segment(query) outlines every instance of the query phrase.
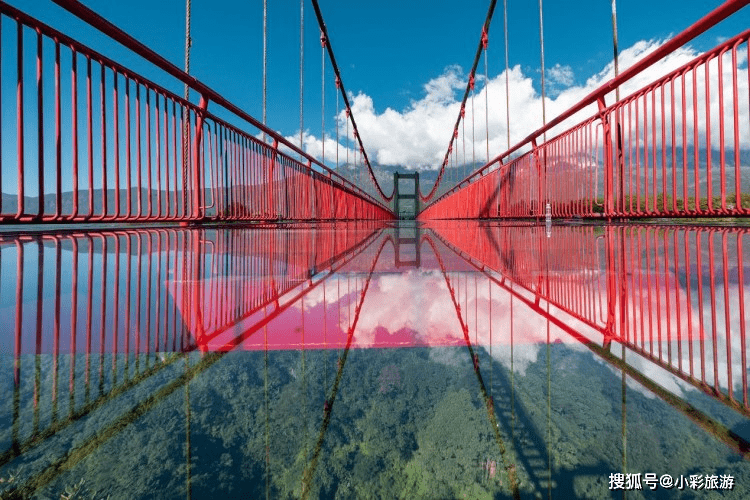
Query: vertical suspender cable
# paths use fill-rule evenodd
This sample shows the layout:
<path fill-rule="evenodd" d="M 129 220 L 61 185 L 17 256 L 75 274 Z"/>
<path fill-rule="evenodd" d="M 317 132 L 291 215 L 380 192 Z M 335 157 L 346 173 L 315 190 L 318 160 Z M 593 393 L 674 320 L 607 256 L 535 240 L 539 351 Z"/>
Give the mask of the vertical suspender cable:
<path fill-rule="evenodd" d="M 507 150 L 510 150 L 510 136 L 509 91 L 509 62 L 508 39 L 507 5 L 507 0 L 504 0 L 504 26 L 505 48 L 505 64 L 506 94 L 506 120 L 507 142 Z"/>
<path fill-rule="evenodd" d="M 617 79 L 619 72 L 619 60 L 618 38 L 617 23 L 616 4 L 616 0 L 612 0 L 611 4 L 612 10 L 613 41 L 614 63 L 614 78 Z M 617 86 L 615 90 L 616 94 L 616 102 L 620 101 L 619 100 L 619 86 Z"/>
<path fill-rule="evenodd" d="M 321 32 L 321 111 L 321 129 L 322 151 L 322 163 L 325 164 L 325 61 L 326 39 L 325 34 Z"/>
<path fill-rule="evenodd" d="M 541 85 L 542 107 L 542 113 L 543 127 L 546 127 L 546 107 L 545 78 L 544 44 L 543 31 L 543 0 L 539 0 L 539 25 L 540 43 L 541 65 Z M 545 190 L 545 194 L 548 203 L 549 200 L 549 184 L 546 169 L 546 152 L 545 154 L 544 169 Z M 546 143 L 546 130 L 543 135 L 543 143 Z M 539 200 L 540 204 L 543 200 Z"/>
<path fill-rule="evenodd" d="M 326 39 L 325 34 L 321 31 L 320 39 L 321 43 L 321 122 L 321 129 L 322 163 L 325 164 L 325 55 Z M 311 199 L 314 203 L 313 218 L 315 218 L 315 212 L 318 206 L 318 201 L 315 195 L 315 188 L 313 182 L 310 183 L 311 195 Z"/>
<path fill-rule="evenodd" d="M 346 140 L 347 144 L 346 151 L 346 162 L 347 168 L 349 165 L 349 112 L 347 109 L 346 114 Z"/>
<path fill-rule="evenodd" d="M 453 159 L 453 155 L 452 151 L 449 151 L 449 186 L 451 186 L 455 185 L 457 181 L 455 173 L 456 172 L 452 169 L 454 168 Z M 447 185 L 446 187 L 446 191 L 449 189 Z"/>
<path fill-rule="evenodd" d="M 475 102 L 474 95 L 474 89 L 472 88 L 471 104 L 472 106 L 472 162 L 471 171 L 474 171 L 476 161 L 475 160 L 475 111 L 474 100 Z M 472 82 L 472 86 L 473 88 L 474 76 L 473 74 L 471 78 Z"/>
<path fill-rule="evenodd" d="M 465 320 L 466 334 L 470 341 L 469 335 L 470 329 L 470 312 L 468 306 L 468 289 L 469 285 L 468 280 L 468 273 L 462 274 L 463 278 L 463 284 L 464 300 L 463 305 L 466 315 Z"/>
<path fill-rule="evenodd" d="M 506 87 L 505 85 L 506 103 L 506 126 L 507 146 L 506 150 L 510 150 L 510 124 L 509 101 L 509 62 L 508 35 L 507 4 L 507 0 L 504 0 L 503 4 L 504 8 L 504 27 L 505 71 L 505 79 Z M 500 197 L 498 197 L 498 215 L 500 212 Z M 506 158 L 506 164 L 510 158 Z M 512 345 L 511 347 L 511 353 L 512 351 Z"/>
<path fill-rule="evenodd" d="M 545 72 L 544 49 L 543 26 L 543 0 L 539 0 L 539 25 L 540 43 L 541 65 L 541 84 L 542 106 L 542 112 L 543 126 L 546 126 L 546 114 L 545 101 L 546 97 L 545 88 Z M 544 142 L 546 142 L 546 130 L 544 136 Z"/>
<path fill-rule="evenodd" d="M 459 184 L 463 178 L 461 175 L 460 164 L 460 154 L 458 128 L 456 128 L 454 132 L 455 152 L 455 157 L 456 179 L 456 185 L 460 185 Z"/>
<path fill-rule="evenodd" d="M 463 111 L 462 122 L 462 137 L 463 159 L 463 166 L 464 168 L 463 173 L 463 177 L 461 178 L 466 178 L 466 153 L 465 142 L 466 138 L 465 129 L 465 107 L 461 110 Z"/>
<path fill-rule="evenodd" d="M 183 150 L 182 173 L 183 201 L 183 214 L 187 214 L 187 186 L 188 172 L 189 150 L 189 114 L 184 122 L 183 131 Z M 191 32 L 191 0 L 186 0 L 186 13 L 185 36 L 185 73 L 190 74 L 190 50 L 192 45 Z M 186 101 L 189 101 L 190 88 L 186 82 L 185 87 L 184 96 Z"/>
<path fill-rule="evenodd" d="M 450 184 L 454 185 L 457 184 L 458 180 L 457 171 L 454 169 L 457 169 L 457 162 L 454 162 L 454 155 L 452 151 L 449 152 L 450 158 L 450 162 L 452 173 L 452 183 Z"/>
<path fill-rule="evenodd" d="M 627 470 L 627 417 L 626 404 L 627 400 L 626 396 L 627 392 L 627 373 L 623 367 L 621 377 L 621 424 L 622 446 L 622 468 L 624 474 Z M 626 363 L 626 353 L 625 344 L 621 343 L 621 358 L 624 366 Z"/>
<path fill-rule="evenodd" d="M 263 0 L 263 70 L 262 105 L 262 119 L 263 125 L 266 125 L 267 113 L 267 0 Z M 264 131 L 263 136 L 263 141 L 266 142 L 266 135 Z"/>
<path fill-rule="evenodd" d="M 300 0 L 300 86 L 299 90 L 300 106 L 300 150 L 304 151 L 303 135 L 304 127 L 304 115 L 303 111 L 304 95 L 304 0 Z"/>
<path fill-rule="evenodd" d="M 486 141 L 486 162 L 484 163 L 489 163 L 489 138 L 488 115 L 488 97 L 489 89 L 488 66 L 488 36 L 486 31 L 483 31 L 482 40 L 484 48 L 485 74 L 485 119 Z"/>
<path fill-rule="evenodd" d="M 611 4 L 612 8 L 613 43 L 614 61 L 614 78 L 616 79 L 619 74 L 619 59 L 618 36 L 617 23 L 616 4 L 616 0 L 612 0 Z M 623 172 L 623 163 L 619 157 L 620 153 L 618 145 L 618 162 L 617 160 L 618 170 L 619 198 L 620 200 L 624 199 L 624 183 L 622 182 Z M 619 140 L 620 131 L 619 130 L 620 126 L 618 118 L 618 114 L 615 114 L 616 126 L 617 127 L 616 131 Z M 619 85 L 615 89 L 615 101 L 619 102 L 620 97 L 619 90 Z"/>
<path fill-rule="evenodd" d="M 357 145 L 355 142 L 354 159 L 354 163 L 356 175 L 356 182 L 357 186 L 359 186 L 360 180 L 360 171 L 358 166 L 358 162 L 357 157 L 358 159 L 357 152 Z"/>

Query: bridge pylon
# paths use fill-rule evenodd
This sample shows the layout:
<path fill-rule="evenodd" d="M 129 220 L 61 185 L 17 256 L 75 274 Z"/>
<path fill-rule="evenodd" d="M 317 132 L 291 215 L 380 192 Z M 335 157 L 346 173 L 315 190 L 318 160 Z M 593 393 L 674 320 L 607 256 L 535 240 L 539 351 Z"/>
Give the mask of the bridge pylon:
<path fill-rule="evenodd" d="M 414 220 L 419 212 L 419 172 L 409 173 L 404 173 L 394 172 L 394 213 L 398 219 L 403 219 Z M 412 195 L 411 191 L 402 193 L 399 184 L 400 179 L 414 179 L 414 190 Z M 402 204 L 402 200 L 414 200 L 413 203 Z"/>

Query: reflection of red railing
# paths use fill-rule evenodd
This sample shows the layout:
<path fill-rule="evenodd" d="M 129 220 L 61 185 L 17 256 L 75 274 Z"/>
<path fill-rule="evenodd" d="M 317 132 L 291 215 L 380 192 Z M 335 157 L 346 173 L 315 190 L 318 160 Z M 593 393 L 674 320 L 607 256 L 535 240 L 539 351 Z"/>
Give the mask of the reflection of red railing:
<path fill-rule="evenodd" d="M 518 300 L 522 308 L 549 322 L 547 342 L 551 342 L 549 326 L 568 335 L 608 363 L 672 406 L 746 459 L 750 456 L 750 443 L 685 398 L 665 388 L 658 367 L 746 416 L 750 416 L 748 401 L 744 278 L 742 241 L 748 231 L 718 228 L 692 231 L 680 228 L 628 227 L 607 227 L 604 233 L 606 259 L 591 259 L 578 278 L 580 298 L 588 287 L 586 273 L 606 270 L 607 284 L 603 298 L 606 302 L 608 323 L 603 327 L 587 324 L 587 318 L 578 315 L 552 297 L 562 260 L 553 265 L 556 256 L 571 255 L 559 246 L 570 248 L 565 239 L 586 239 L 587 228 L 567 229 L 567 236 L 558 232 L 549 238 L 539 231 L 539 239 L 528 234 L 524 247 L 538 246 L 542 258 L 537 260 L 536 273 L 540 277 L 535 284 L 520 284 L 519 265 L 507 257 L 508 246 L 503 247 L 504 264 L 497 268 L 487 262 L 496 262 L 495 252 L 478 253 L 479 246 L 444 237 L 445 226 L 436 225 L 433 233 L 477 270 L 485 274 L 489 282 Z M 723 261 L 708 283 L 701 281 L 700 271 L 690 272 L 695 262 L 700 270 L 705 257 L 713 268 L 715 255 Z M 502 230 L 496 228 L 468 232 L 466 242 L 486 234 L 485 238 L 502 242 Z M 652 321 L 646 342 L 634 324 L 645 319 Z M 454 300 L 457 316 L 469 319 L 471 315 Z M 662 302 L 644 303 L 643 296 L 663 297 Z M 471 341 L 463 321 L 462 326 L 471 353 Z M 441 267 L 450 289 L 450 279 L 441 260 Z M 688 251 L 694 235 L 695 257 Z M 689 325 L 691 315 L 696 316 L 695 320 L 695 331 Z M 624 349 L 613 349 L 613 342 L 619 342 Z M 738 383 L 733 377 L 738 371 L 742 380 Z M 697 286 L 691 301 L 690 289 Z M 680 329 L 680 310 L 684 321 Z M 483 248 L 498 247 L 494 243 Z"/>
<path fill-rule="evenodd" d="M 186 318 L 186 327 L 191 334 L 196 346 L 202 350 L 223 351 L 233 350 L 293 306 L 298 305 L 303 298 L 367 247 L 380 232 L 379 228 L 363 226 L 350 228 L 351 235 L 329 231 L 305 231 L 285 243 L 287 255 L 279 254 L 279 261 L 268 261 L 268 267 L 258 266 L 247 267 L 247 259 L 240 259 L 240 266 L 229 270 L 225 280 L 215 274 L 204 278 L 194 280 L 188 285 L 192 300 L 177 300 L 182 316 Z M 253 247 L 260 252 L 248 254 L 253 257 L 261 255 L 264 247 L 256 246 L 256 238 L 244 242 L 249 245 L 243 250 L 241 246 L 236 250 L 240 255 Z M 283 238 L 276 239 L 277 231 L 270 231 L 268 240 L 261 244 L 267 249 L 283 243 Z M 254 289 L 259 286 L 267 293 L 259 297 Z M 176 297 L 180 296 L 180 287 L 176 286 L 171 289 Z M 351 244 L 346 248 L 341 248 L 340 239 Z M 296 260 L 300 267 L 292 267 Z"/>
<path fill-rule="evenodd" d="M 372 222 L 359 222 L 333 230 L 327 226 L 218 230 L 209 228 L 198 230 L 161 229 L 157 230 L 134 229 L 84 233 L 80 232 L 0 237 L 0 310 L 13 320 L 14 349 L 15 353 L 153 354 L 157 352 L 194 350 L 198 344 L 197 334 L 221 331 L 268 306 L 274 307 L 284 295 L 344 261 L 381 229 Z"/>
<path fill-rule="evenodd" d="M 595 328 L 603 329 L 607 325 L 606 281 L 605 257 L 602 228 L 587 226 L 575 228 L 551 228 L 551 239 L 546 238 L 545 227 L 531 224 L 495 225 L 481 225 L 471 221 L 445 223 L 433 222 L 428 225 L 461 253 L 477 258 L 489 269 L 502 273 L 522 289 L 541 295 L 569 314 Z"/>
<path fill-rule="evenodd" d="M 740 67 L 743 52 L 747 53 L 750 30 L 744 32 L 622 100 L 609 106 L 604 102 L 607 94 L 747 4 L 747 0 L 730 0 L 611 81 L 606 83 L 548 124 L 488 163 L 423 210 L 421 219 L 443 218 L 533 217 L 545 215 L 547 202 L 552 216 L 614 217 L 750 215 L 750 191 L 742 182 L 742 155 L 749 149 L 750 123 L 746 114 L 749 106 L 747 88 L 750 74 Z M 547 132 L 594 103 L 599 113 L 545 142 Z M 525 150 L 529 151 L 510 161 L 511 154 Z"/>
<path fill-rule="evenodd" d="M 11 448 L 0 451 L 0 467 L 174 362 L 173 352 L 189 352 L 204 348 L 210 337 L 252 317 L 252 324 L 235 335 L 221 351 L 229 351 L 321 283 L 366 248 L 380 233 L 381 227 L 371 222 L 358 222 L 334 230 L 326 224 L 300 228 L 296 226 L 225 230 L 207 229 L 133 229 L 83 233 L 79 232 L 0 237 L 0 310 L 12 325 L 2 344 L 14 358 L 14 395 Z M 46 355 L 51 355 L 51 376 L 42 377 L 40 365 Z M 31 391 L 24 380 L 33 382 Z"/>
<path fill-rule="evenodd" d="M 4 137 L 17 151 L 14 159 L 2 158 L 0 181 L 0 222 L 43 222 L 189 220 L 368 219 L 392 218 L 387 208 L 276 133 L 77 2 L 60 2 L 86 21 L 156 65 L 163 76 L 178 78 L 201 96 L 197 105 L 8 5 L 0 1 L 0 20 L 7 31 L 15 26 L 15 43 L 4 40 L 3 57 L 16 65 L 16 123 L 0 117 Z M 207 110 L 212 101 L 272 139 L 271 145 L 230 124 Z M 35 64 L 36 80 L 32 86 L 27 80 Z M 28 44 L 32 31 L 36 43 Z M 15 172 L 5 167 L 15 163 Z"/>
<path fill-rule="evenodd" d="M 583 327 L 598 335 L 605 347 L 617 341 L 642 358 L 747 415 L 750 411 L 748 400 L 746 322 L 749 295 L 744 251 L 750 231 L 744 228 L 697 228 L 641 226 L 585 227 L 553 227 L 548 238 L 543 228 L 490 226 L 467 222 L 461 226 L 434 223 L 434 232 L 454 250 L 486 273 L 499 273 L 499 279 L 513 283 L 514 293 L 531 303 L 550 302 L 552 317 L 576 331 Z"/>
<path fill-rule="evenodd" d="M 611 234 L 614 249 L 610 273 L 616 306 L 613 338 L 623 342 L 636 352 L 690 382 L 719 394 L 749 413 L 746 340 L 747 328 L 745 312 L 748 298 L 743 241 L 748 239 L 748 230 L 743 228 L 657 229 L 625 227 Z"/>

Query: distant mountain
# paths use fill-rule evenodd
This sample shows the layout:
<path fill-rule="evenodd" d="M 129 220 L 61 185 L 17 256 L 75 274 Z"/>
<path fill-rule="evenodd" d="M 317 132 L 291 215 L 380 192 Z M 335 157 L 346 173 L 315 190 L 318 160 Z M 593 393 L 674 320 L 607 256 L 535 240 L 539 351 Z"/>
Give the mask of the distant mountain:
<path fill-rule="evenodd" d="M 692 146 L 687 147 L 684 153 L 682 147 L 678 146 L 675 151 L 674 160 L 678 174 L 677 182 L 679 191 L 683 189 L 681 184 L 683 159 L 687 158 L 688 176 L 688 192 L 694 192 L 694 162 L 696 149 Z M 373 167 L 377 178 L 386 194 L 391 194 L 393 187 L 393 172 L 409 173 L 414 171 L 403 167 L 378 165 Z M 456 180 L 460 180 L 483 165 L 478 163 L 474 165 L 461 166 L 447 169 L 443 177 L 443 181 L 448 187 L 454 185 Z M 656 158 L 657 170 L 657 184 L 661 186 L 661 168 L 662 162 L 666 157 L 668 189 L 671 193 L 672 157 L 672 151 L 669 145 L 663 155 L 661 150 L 657 150 Z M 744 180 L 743 192 L 750 193 L 750 188 L 745 180 L 750 179 L 750 149 L 740 150 L 740 178 Z M 700 176 L 699 188 L 704 197 L 707 190 L 707 178 L 705 174 L 707 166 L 708 152 L 706 148 L 698 149 L 698 168 L 704 174 Z M 720 159 L 720 150 L 712 149 L 711 154 L 712 176 L 712 189 L 714 194 L 719 193 L 720 185 L 719 165 Z M 422 194 L 428 192 L 432 187 L 437 177 L 438 169 L 419 170 Z M 735 159 L 733 150 L 729 150 L 725 153 L 727 185 L 733 190 L 735 180 L 734 165 Z M 565 172 L 579 167 L 569 161 L 561 160 L 555 164 L 558 171 Z M 648 160 L 649 168 L 649 187 L 653 182 L 651 165 L 653 157 L 649 156 Z M 603 193 L 604 176 L 599 176 L 599 192 Z M 626 155 L 625 176 L 630 175 L 627 155 Z M 644 176 L 642 155 L 641 158 L 641 183 Z M 633 181 L 635 182 L 635 165 L 633 164 Z M 602 152 L 600 149 L 598 157 L 601 164 Z M 341 174 L 352 176 L 349 171 Z M 407 181 L 401 181 L 406 185 Z M 367 173 L 363 170 L 362 175 Z"/>
<path fill-rule="evenodd" d="M 103 212 L 104 202 L 103 197 L 104 191 L 100 189 L 94 189 L 91 198 L 87 190 L 81 190 L 78 194 L 78 214 L 89 214 L 90 197 L 93 207 L 93 213 L 100 216 Z M 161 192 L 151 189 L 151 196 L 152 213 L 157 213 L 161 201 L 162 214 L 167 211 L 167 196 L 169 196 L 170 205 L 174 207 L 176 199 L 181 199 L 182 192 L 178 191 L 176 195 L 162 190 Z M 3 213 L 16 213 L 18 200 L 17 194 L 2 193 L 1 207 Z M 62 214 L 73 214 L 75 194 L 71 191 L 61 193 L 61 205 L 60 210 Z M 24 195 L 24 214 L 36 214 L 39 210 L 40 201 L 38 196 Z M 54 214 L 57 207 L 56 194 L 46 194 L 44 197 L 43 214 Z M 117 191 L 109 188 L 106 193 L 107 214 L 112 215 L 116 212 L 117 204 L 116 196 Z M 120 213 L 126 213 L 128 190 L 122 187 L 119 191 L 119 203 Z M 140 191 L 140 201 L 143 214 L 148 212 L 149 190 L 143 187 Z M 131 202 L 131 213 L 137 213 L 139 200 L 138 189 L 134 188 L 130 190 Z"/>
<path fill-rule="evenodd" d="M 689 195 L 694 192 L 694 159 L 697 151 L 690 145 L 684 153 L 681 147 L 676 148 L 673 162 L 671 146 L 667 148 L 663 156 L 661 151 L 657 149 L 657 187 L 661 185 L 661 163 L 666 157 L 668 192 L 671 192 L 671 166 L 674 162 L 679 173 L 677 180 L 678 192 L 682 191 L 682 169 L 683 159 L 687 158 L 688 173 L 687 178 Z M 374 165 L 373 169 L 376 177 L 384 193 L 389 196 L 393 190 L 394 172 L 413 173 L 413 169 L 395 165 Z M 340 166 L 338 173 L 360 187 L 376 199 L 380 199 L 378 192 L 369 181 L 369 175 L 365 167 L 361 167 L 357 170 Z M 481 166 L 478 164 L 448 168 L 444 175 L 442 192 Z M 746 183 L 750 176 L 750 149 L 743 149 L 740 154 L 740 177 L 743 182 L 743 193 L 750 193 L 750 186 Z M 419 170 L 421 193 L 427 193 L 432 188 L 437 178 L 438 168 Z M 711 150 L 712 176 L 712 188 L 714 196 L 719 193 L 720 182 L 719 170 L 720 150 Z M 707 191 L 707 178 L 705 174 L 707 163 L 708 152 L 704 147 L 697 152 L 699 169 L 703 173 L 700 177 L 700 186 L 701 196 L 705 196 Z M 160 193 L 162 211 L 166 211 L 168 195 L 174 207 L 175 195 L 153 189 L 150 193 L 153 212 L 157 212 Z M 5 214 L 16 212 L 18 199 L 15 193 L 2 193 L 0 203 L 0 211 Z M 734 152 L 729 149 L 726 153 L 726 171 L 728 191 L 734 192 L 735 175 L 734 170 Z M 24 198 L 24 213 L 33 214 L 39 211 L 39 197 L 27 194 Z M 61 213 L 72 214 L 74 196 L 73 192 L 64 192 L 61 197 Z M 94 213 L 100 215 L 103 210 L 102 189 L 94 189 L 92 198 Z M 87 191 L 80 191 L 78 195 L 79 213 L 89 213 L 89 195 Z M 53 214 L 56 209 L 56 198 L 54 194 L 44 196 L 44 214 Z M 107 214 L 114 214 L 116 204 L 115 189 L 107 189 Z M 562 172 L 581 168 L 572 162 L 561 160 L 556 163 L 554 168 Z M 120 196 L 119 208 L 121 213 L 127 212 L 127 189 L 122 188 L 119 192 Z M 148 188 L 140 188 L 140 198 L 143 211 L 147 213 L 149 194 Z M 131 192 L 131 210 L 134 214 L 138 208 L 138 190 L 134 188 Z M 630 166 L 626 155 L 625 175 L 627 184 L 629 182 Z M 599 184 L 599 192 L 603 193 L 604 178 L 600 175 L 598 180 Z M 409 189 L 410 180 L 402 180 L 402 189 Z M 649 185 L 653 185 L 652 170 L 649 170 Z M 649 155 L 648 162 L 650 166 L 654 157 Z M 178 191 L 176 197 L 181 200 L 182 192 Z M 601 163 L 602 152 L 599 151 L 598 158 Z M 641 168 L 641 184 L 644 175 Z M 633 174 L 635 178 L 635 167 L 633 166 Z"/>

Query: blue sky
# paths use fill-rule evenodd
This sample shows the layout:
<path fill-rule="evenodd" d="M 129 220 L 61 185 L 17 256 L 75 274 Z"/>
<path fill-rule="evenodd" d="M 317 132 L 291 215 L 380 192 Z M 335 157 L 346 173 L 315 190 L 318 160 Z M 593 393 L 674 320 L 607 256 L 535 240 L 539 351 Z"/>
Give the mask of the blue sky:
<path fill-rule="evenodd" d="M 426 168 L 445 152 L 456 114 L 455 99 L 459 99 L 476 47 L 489 1 L 454 2 L 440 0 L 360 2 L 321 0 L 321 6 L 348 92 L 361 97 L 355 110 L 365 146 L 377 162 L 421 165 Z M 261 118 L 262 1 L 193 0 L 192 30 L 193 44 L 191 73 L 256 117 Z M 611 0 L 545 1 L 545 55 L 549 81 L 548 92 L 554 98 L 575 86 L 585 88 L 589 79 L 601 73 L 612 58 Z M 269 0 L 269 126 L 291 137 L 299 134 L 299 2 Z M 185 1 L 181 0 L 131 0 L 127 2 L 86 0 L 86 4 L 179 66 L 183 66 Z M 667 1 L 621 0 L 618 5 L 620 49 L 626 51 L 641 44 L 637 55 L 676 34 L 721 3 L 716 0 L 671 0 Z M 540 63 L 537 1 L 508 0 L 510 63 L 518 82 L 527 84 L 531 93 L 539 92 Z M 9 0 L 12 4 L 150 77 L 154 69 L 88 27 L 49 0 Z M 310 135 L 309 151 L 321 130 L 321 52 L 319 33 L 312 5 L 305 3 L 305 129 Z M 403 118 L 420 106 L 434 104 L 434 99 L 441 100 L 438 112 L 433 109 L 412 116 L 438 120 L 423 125 L 434 126 L 435 155 L 410 156 L 382 145 L 389 140 L 380 129 L 391 127 L 385 114 L 398 115 L 404 128 L 420 125 Z M 747 8 L 691 44 L 691 55 L 706 50 L 750 25 L 750 12 Z M 490 31 L 489 72 L 492 81 L 504 70 L 502 0 L 498 4 Z M 327 64 L 326 119 L 327 135 L 331 135 L 336 110 L 333 77 Z M 522 137 L 538 123 L 526 120 L 513 127 L 513 137 Z M 426 86 L 431 83 L 443 88 L 430 101 Z M 570 98 L 548 111 L 548 119 L 564 108 Z M 499 142 L 490 142 L 492 151 L 501 147 Z M 504 117 L 504 109 L 489 112 Z M 504 102 L 504 94 L 490 97 Z M 413 143 L 425 141 L 415 136 Z"/>

